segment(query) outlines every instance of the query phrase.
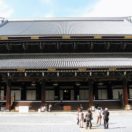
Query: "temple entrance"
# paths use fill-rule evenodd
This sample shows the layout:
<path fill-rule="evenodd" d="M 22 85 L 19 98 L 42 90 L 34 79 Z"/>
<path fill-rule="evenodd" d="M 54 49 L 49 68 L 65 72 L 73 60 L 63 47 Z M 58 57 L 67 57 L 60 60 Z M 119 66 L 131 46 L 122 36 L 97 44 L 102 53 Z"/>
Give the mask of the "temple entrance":
<path fill-rule="evenodd" d="M 63 92 L 63 100 L 71 100 L 71 90 L 68 89 L 64 89 Z"/>

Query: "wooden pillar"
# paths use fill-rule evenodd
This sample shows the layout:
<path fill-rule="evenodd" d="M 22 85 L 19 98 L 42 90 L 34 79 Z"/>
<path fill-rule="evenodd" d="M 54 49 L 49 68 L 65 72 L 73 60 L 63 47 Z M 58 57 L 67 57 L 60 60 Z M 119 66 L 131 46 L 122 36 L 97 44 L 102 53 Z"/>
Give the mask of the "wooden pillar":
<path fill-rule="evenodd" d="M 54 85 L 54 90 L 55 100 L 63 100 L 64 96 L 63 98 L 60 98 L 60 88 L 57 84 L 55 87 Z"/>
<path fill-rule="evenodd" d="M 126 106 L 127 104 L 128 106 L 128 90 L 127 83 L 127 79 L 124 79 L 123 82 L 123 103 L 125 108 Z"/>
<path fill-rule="evenodd" d="M 93 95 L 95 100 L 98 100 L 98 90 L 97 83 L 94 83 L 93 90 Z"/>
<path fill-rule="evenodd" d="M 11 83 L 9 79 L 6 84 L 6 110 L 10 110 L 11 106 Z"/>
<path fill-rule="evenodd" d="M 74 85 L 74 100 L 79 100 L 80 99 L 79 94 L 79 87 L 81 86 Z"/>
<path fill-rule="evenodd" d="M 93 98 L 94 100 L 93 93 L 93 81 L 90 80 L 88 85 L 89 89 L 89 107 L 93 106 Z"/>
<path fill-rule="evenodd" d="M 36 87 L 36 100 L 41 100 L 41 86 L 39 82 L 37 82 Z"/>
<path fill-rule="evenodd" d="M 26 92 L 27 92 L 26 88 L 26 84 L 24 82 L 21 87 L 21 100 L 26 100 Z"/>
<path fill-rule="evenodd" d="M 5 101 L 6 99 L 6 82 L 4 85 L 4 97 L 3 97 Z"/>
<path fill-rule="evenodd" d="M 45 82 L 43 80 L 41 83 L 41 104 L 44 105 L 45 103 L 46 94 L 45 91 Z"/>
<path fill-rule="evenodd" d="M 111 82 L 108 82 L 107 87 L 107 91 L 108 99 L 113 99 L 113 94 Z"/>
<path fill-rule="evenodd" d="M 0 101 L 1 99 L 1 82 L 0 84 Z"/>

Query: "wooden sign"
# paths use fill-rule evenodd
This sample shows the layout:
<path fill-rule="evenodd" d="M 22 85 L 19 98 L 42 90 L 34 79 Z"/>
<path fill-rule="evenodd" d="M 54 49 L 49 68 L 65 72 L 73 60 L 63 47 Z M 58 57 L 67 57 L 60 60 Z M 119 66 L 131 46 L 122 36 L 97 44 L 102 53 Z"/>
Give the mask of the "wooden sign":
<path fill-rule="evenodd" d="M 25 68 L 18 68 L 17 71 L 20 72 L 25 72 Z"/>
<path fill-rule="evenodd" d="M 70 35 L 64 35 L 63 34 L 62 39 L 70 39 Z"/>
<path fill-rule="evenodd" d="M 39 39 L 39 36 L 31 36 L 31 39 L 34 40 Z"/>
<path fill-rule="evenodd" d="M 127 35 L 123 37 L 126 39 L 132 39 L 132 36 L 131 35 Z"/>
<path fill-rule="evenodd" d="M 78 68 L 78 71 L 83 72 L 87 71 L 86 70 L 86 68 Z"/>
<path fill-rule="evenodd" d="M 103 37 L 100 35 L 96 35 L 95 34 L 94 39 L 101 39 Z"/>
<path fill-rule="evenodd" d="M 48 68 L 48 71 L 51 72 L 55 72 L 57 70 L 54 68 Z"/>
<path fill-rule="evenodd" d="M 8 40 L 8 37 L 6 36 L 0 36 L 0 40 Z"/>
<path fill-rule="evenodd" d="M 110 69 L 109 67 L 109 71 L 116 71 L 116 67 L 111 67 Z"/>

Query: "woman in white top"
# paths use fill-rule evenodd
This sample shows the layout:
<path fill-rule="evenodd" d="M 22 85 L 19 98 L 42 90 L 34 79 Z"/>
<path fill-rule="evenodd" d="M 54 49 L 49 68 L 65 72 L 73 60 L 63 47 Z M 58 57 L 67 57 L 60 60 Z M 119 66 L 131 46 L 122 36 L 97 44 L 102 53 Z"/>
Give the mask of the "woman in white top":
<path fill-rule="evenodd" d="M 84 117 L 84 113 L 82 111 L 78 110 L 77 117 L 77 123 L 81 129 L 82 127 L 83 129 Z"/>
<path fill-rule="evenodd" d="M 97 122 L 96 123 L 100 125 L 101 125 L 102 115 L 102 110 L 103 109 L 99 108 L 97 110 Z"/>

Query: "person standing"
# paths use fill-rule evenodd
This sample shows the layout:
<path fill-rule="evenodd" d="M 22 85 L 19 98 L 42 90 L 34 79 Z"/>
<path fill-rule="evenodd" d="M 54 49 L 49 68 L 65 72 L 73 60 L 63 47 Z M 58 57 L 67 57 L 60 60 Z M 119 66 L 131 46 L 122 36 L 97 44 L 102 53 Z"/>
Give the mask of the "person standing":
<path fill-rule="evenodd" d="M 53 105 L 49 104 L 48 109 L 49 112 L 51 112 L 52 108 L 52 106 Z"/>
<path fill-rule="evenodd" d="M 83 107 L 81 103 L 80 106 L 80 111 L 83 111 Z"/>
<path fill-rule="evenodd" d="M 85 116 L 86 122 L 86 130 L 89 126 L 90 130 L 92 127 L 92 119 L 93 119 L 91 110 L 89 108 L 88 111 Z"/>
<path fill-rule="evenodd" d="M 103 111 L 104 119 L 104 129 L 108 129 L 109 125 L 109 114 L 110 114 L 107 107 L 106 109 L 105 107 L 104 113 Z"/>
<path fill-rule="evenodd" d="M 102 115 L 102 109 L 99 107 L 98 106 L 97 113 L 97 120 L 96 124 L 100 123 L 98 124 L 101 125 Z"/>
<path fill-rule="evenodd" d="M 46 104 L 45 106 L 44 104 L 41 108 L 41 112 L 46 112 L 47 110 Z"/>
<path fill-rule="evenodd" d="M 84 113 L 81 111 L 79 111 L 78 114 L 78 123 L 80 128 L 83 128 L 84 118 Z"/>

